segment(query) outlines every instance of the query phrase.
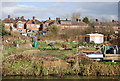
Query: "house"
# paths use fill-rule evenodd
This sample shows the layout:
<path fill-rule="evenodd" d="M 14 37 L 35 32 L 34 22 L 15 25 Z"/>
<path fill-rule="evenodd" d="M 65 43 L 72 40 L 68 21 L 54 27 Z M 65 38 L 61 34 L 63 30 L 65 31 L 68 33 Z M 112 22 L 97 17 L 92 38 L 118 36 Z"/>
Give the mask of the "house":
<path fill-rule="evenodd" d="M 67 19 L 66 20 L 62 20 L 60 21 L 60 25 L 61 29 L 70 28 L 75 28 L 84 29 L 89 26 L 87 25 L 89 24 L 87 24 L 83 22 L 79 19 L 76 19 L 76 21 L 72 21 Z"/>
<path fill-rule="evenodd" d="M 34 19 L 31 19 L 26 22 L 26 26 L 27 32 L 38 32 L 40 29 L 41 22 L 39 20 L 35 19 L 34 15 L 33 18 Z"/>
<path fill-rule="evenodd" d="M 91 27 L 92 25 L 93 29 L 94 27 L 96 32 L 100 31 L 104 31 L 102 30 L 107 27 L 108 28 L 112 29 L 113 27 L 114 32 L 117 33 L 119 29 L 118 22 L 113 20 L 112 19 L 112 23 L 111 21 L 109 22 L 100 22 L 97 18 L 96 21 L 91 23 Z"/>
<path fill-rule="evenodd" d="M 76 21 L 72 21 L 73 28 L 74 27 L 83 29 L 87 27 L 89 27 L 87 26 L 89 25 L 84 22 L 80 20 L 82 19 L 77 18 Z"/>
<path fill-rule="evenodd" d="M 26 32 L 26 25 L 25 27 L 26 19 L 25 21 L 24 16 L 20 17 L 19 16 L 16 20 L 15 18 L 16 24 L 16 31 L 21 33 Z"/>
<path fill-rule="evenodd" d="M 117 21 L 113 20 L 109 22 L 102 22 L 103 26 L 106 27 L 111 27 L 113 29 L 114 33 L 118 33 L 119 29 L 119 26 Z"/>
<path fill-rule="evenodd" d="M 115 33 L 119 33 L 119 32 L 120 28 L 119 30 L 120 26 L 118 22 L 119 21 L 112 20 L 112 22 L 110 22 L 111 25 L 115 32 Z"/>
<path fill-rule="evenodd" d="M 93 28 L 97 28 L 101 27 L 101 23 L 97 18 L 95 21 L 91 23 L 91 26 L 95 27 Z"/>
<path fill-rule="evenodd" d="M 42 27 L 41 31 L 46 31 L 48 27 L 54 24 L 56 24 L 56 21 L 55 20 L 51 20 L 50 16 L 49 19 L 43 22 L 42 26 L 40 27 Z"/>
<path fill-rule="evenodd" d="M 70 19 L 69 21 L 66 17 L 66 20 L 60 20 L 60 24 L 63 25 L 71 25 L 72 24 Z"/>
<path fill-rule="evenodd" d="M 6 17 L 3 21 L 3 23 L 5 30 L 10 31 L 14 31 L 14 27 L 15 21 L 12 17 L 11 19 L 9 14 L 7 19 Z"/>

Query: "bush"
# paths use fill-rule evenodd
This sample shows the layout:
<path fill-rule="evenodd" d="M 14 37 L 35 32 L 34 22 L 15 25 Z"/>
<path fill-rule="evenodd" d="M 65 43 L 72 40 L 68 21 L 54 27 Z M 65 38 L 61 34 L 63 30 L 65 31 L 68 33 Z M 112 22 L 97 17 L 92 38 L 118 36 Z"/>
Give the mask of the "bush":
<path fill-rule="evenodd" d="M 52 36 L 57 36 L 59 32 L 59 28 L 55 25 L 51 25 L 53 26 L 49 26 L 51 27 L 47 30 L 49 30 L 49 34 Z"/>
<path fill-rule="evenodd" d="M 0 20 L 0 35 L 2 36 L 7 35 L 11 35 L 11 33 L 5 30 L 3 25 L 2 24 Z"/>

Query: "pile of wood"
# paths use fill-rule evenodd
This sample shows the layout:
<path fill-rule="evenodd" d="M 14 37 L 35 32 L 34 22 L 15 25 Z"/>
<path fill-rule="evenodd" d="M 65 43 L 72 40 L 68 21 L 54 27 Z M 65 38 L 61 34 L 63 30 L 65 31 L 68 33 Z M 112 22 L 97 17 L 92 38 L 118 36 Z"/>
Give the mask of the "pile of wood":
<path fill-rule="evenodd" d="M 76 54 L 68 58 L 67 61 L 69 63 L 73 63 L 77 61 L 81 63 L 89 63 L 93 62 L 93 60 L 86 56 L 85 56 L 84 52 L 83 54 Z"/>
<path fill-rule="evenodd" d="M 120 54 L 105 54 L 104 60 L 120 60 Z"/>

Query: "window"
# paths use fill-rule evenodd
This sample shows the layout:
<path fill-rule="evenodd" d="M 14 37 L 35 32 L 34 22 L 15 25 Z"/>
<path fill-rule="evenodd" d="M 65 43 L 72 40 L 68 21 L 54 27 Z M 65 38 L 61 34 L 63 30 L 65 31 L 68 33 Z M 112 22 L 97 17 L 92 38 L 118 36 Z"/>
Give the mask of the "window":
<path fill-rule="evenodd" d="M 33 29 L 32 32 L 35 32 Z"/>
<path fill-rule="evenodd" d="M 5 29 L 6 31 L 10 31 L 10 29 Z"/>
<path fill-rule="evenodd" d="M 31 24 L 31 27 L 34 27 L 34 24 Z"/>
<path fill-rule="evenodd" d="M 6 23 L 5 26 L 9 26 L 10 25 Z"/>
<path fill-rule="evenodd" d="M 19 32 L 22 32 L 22 30 L 19 30 Z"/>
<path fill-rule="evenodd" d="M 27 27 L 30 27 L 30 24 L 28 24 Z"/>
<path fill-rule="evenodd" d="M 38 29 L 40 26 L 40 25 L 36 25 Z"/>
<path fill-rule="evenodd" d="M 18 28 L 22 28 L 22 25 L 24 24 L 18 24 Z"/>

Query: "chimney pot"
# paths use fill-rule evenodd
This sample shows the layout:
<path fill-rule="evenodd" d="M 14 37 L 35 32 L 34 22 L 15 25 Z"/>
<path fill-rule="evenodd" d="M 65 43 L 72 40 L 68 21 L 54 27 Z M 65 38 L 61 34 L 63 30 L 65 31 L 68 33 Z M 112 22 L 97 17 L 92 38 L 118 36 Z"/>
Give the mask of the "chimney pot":
<path fill-rule="evenodd" d="M 20 17 L 17 18 L 20 19 Z"/>
<path fill-rule="evenodd" d="M 112 22 L 115 22 L 115 20 L 112 20 Z"/>
<path fill-rule="evenodd" d="M 96 22 L 98 22 L 98 19 L 96 19 Z"/>
<path fill-rule="evenodd" d="M 82 20 L 79 18 L 76 19 L 77 23 L 78 22 Z"/>
<path fill-rule="evenodd" d="M 51 20 L 51 17 L 49 17 L 49 20 Z"/>
<path fill-rule="evenodd" d="M 56 17 L 56 21 L 59 21 L 60 20 L 59 16 L 57 19 Z"/>
<path fill-rule="evenodd" d="M 78 18 L 75 20 L 78 21 Z"/>
<path fill-rule="evenodd" d="M 35 16 L 33 16 L 33 21 L 35 18 Z"/>
<path fill-rule="evenodd" d="M 10 18 L 10 15 L 8 15 L 8 18 Z"/>
<path fill-rule="evenodd" d="M 67 17 L 66 20 L 67 21 L 68 21 Z"/>

